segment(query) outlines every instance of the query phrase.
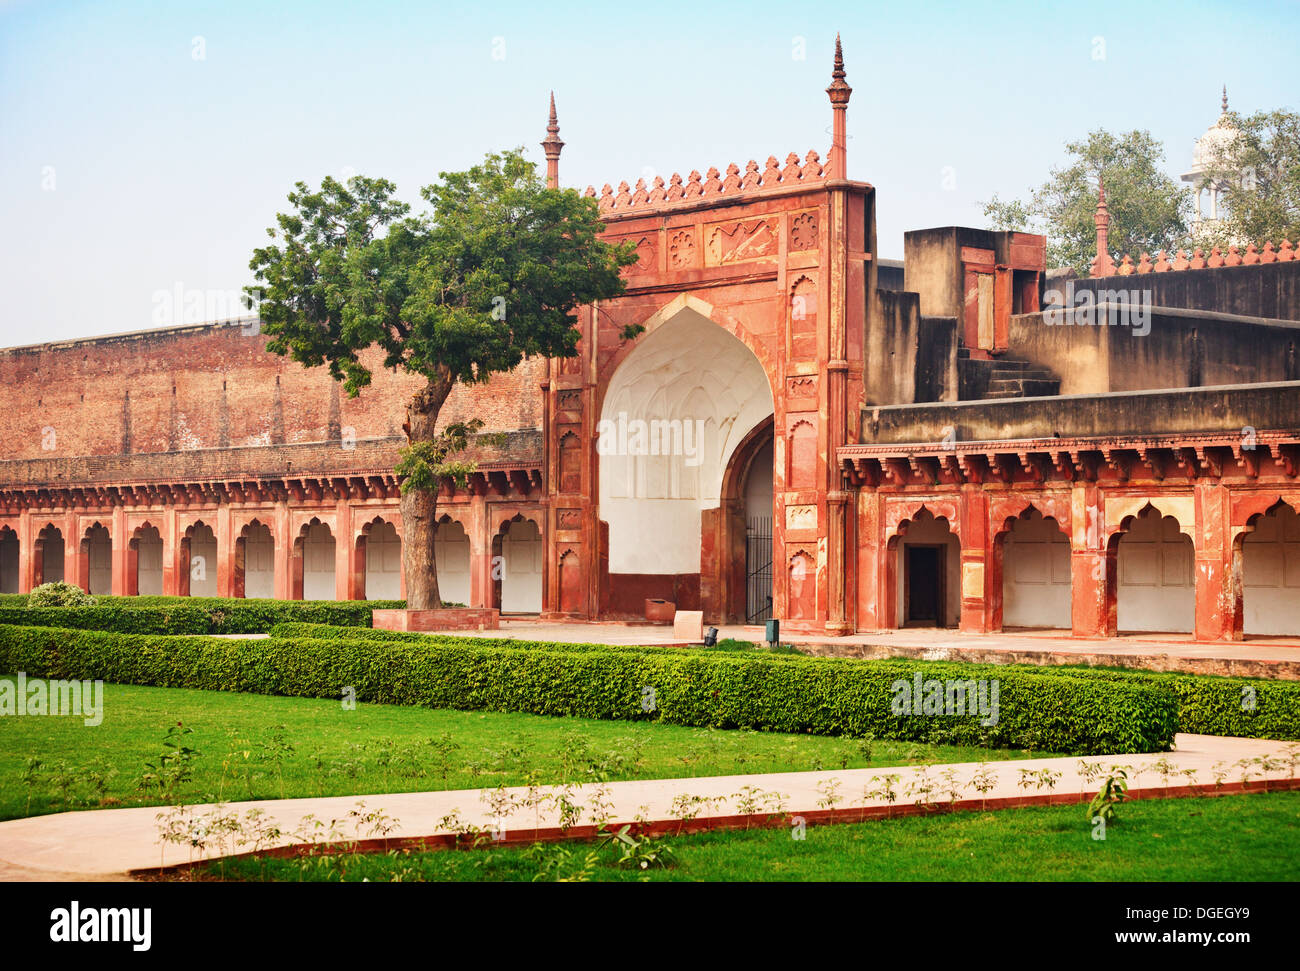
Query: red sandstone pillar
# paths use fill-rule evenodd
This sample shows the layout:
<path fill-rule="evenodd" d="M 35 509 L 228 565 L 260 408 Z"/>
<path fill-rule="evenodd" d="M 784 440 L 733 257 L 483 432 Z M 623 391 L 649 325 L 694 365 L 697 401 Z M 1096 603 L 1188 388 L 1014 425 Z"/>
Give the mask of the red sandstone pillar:
<path fill-rule="evenodd" d="M 492 581 L 491 574 L 491 538 L 488 534 L 488 527 L 486 507 L 484 496 L 475 492 L 471 498 L 468 520 L 468 529 L 471 551 L 470 557 L 471 585 L 469 607 L 490 607 Z"/>
<path fill-rule="evenodd" d="M 125 506 L 114 506 L 111 517 L 111 593 L 116 596 L 128 595 L 129 586 L 134 583 L 134 559 L 128 556 L 135 551 L 129 549 L 129 538 L 127 534 Z"/>
<path fill-rule="evenodd" d="M 1072 492 L 1071 566 L 1072 580 L 1071 611 L 1073 637 L 1107 637 L 1116 635 L 1117 619 L 1116 580 L 1117 559 L 1114 553 L 1107 550 L 1104 532 L 1104 511 L 1098 487 L 1087 483 L 1076 483 Z"/>
<path fill-rule="evenodd" d="M 362 599 L 354 596 L 353 565 L 355 544 L 350 503 L 345 499 L 339 499 L 336 505 L 336 532 L 334 572 L 335 580 L 335 600 L 347 600 Z"/>
<path fill-rule="evenodd" d="M 162 532 L 164 542 L 162 569 L 162 595 L 167 596 L 177 596 L 179 588 L 178 577 L 180 550 L 177 533 L 177 519 L 175 506 L 166 508 Z"/>
<path fill-rule="evenodd" d="M 402 519 L 399 512 L 394 512 L 389 514 L 392 522 L 397 533 L 403 543 L 405 542 Z M 399 572 L 399 598 L 405 601 L 407 592 L 405 571 L 403 567 Z"/>
<path fill-rule="evenodd" d="M 138 581 L 138 547 L 128 542 L 126 553 L 126 560 L 124 577 L 125 581 L 125 596 L 139 596 Z M 114 561 L 114 588 L 116 588 L 116 555 Z"/>
<path fill-rule="evenodd" d="M 234 547 L 230 506 L 221 503 L 216 510 L 217 574 L 217 597 L 233 597 Z"/>
<path fill-rule="evenodd" d="M 292 599 L 292 542 L 290 520 L 287 503 L 282 501 L 277 504 L 270 524 L 274 541 L 274 596 L 278 599 Z"/>
<path fill-rule="evenodd" d="M 883 577 L 885 573 L 885 548 L 880 541 L 879 528 L 879 502 L 877 493 L 874 489 L 864 488 L 858 492 L 856 533 L 857 567 L 857 630 L 876 631 L 883 628 Z"/>
<path fill-rule="evenodd" d="M 969 483 L 962 486 L 960 553 L 960 629 L 966 633 L 988 633 L 992 628 L 993 594 L 990 588 L 992 578 L 987 495 L 979 485 Z"/>
<path fill-rule="evenodd" d="M 842 636 L 851 632 L 852 626 L 849 621 L 847 607 L 849 567 L 846 558 L 848 525 L 846 521 L 852 493 L 839 489 L 827 492 L 827 572 L 825 588 L 827 592 L 827 610 L 826 633 L 833 636 Z M 833 450 L 830 457 L 833 465 Z"/>
<path fill-rule="evenodd" d="M 31 514 L 29 510 L 24 509 L 20 512 L 18 534 L 19 544 L 19 593 L 29 593 L 33 585 L 34 560 L 36 555 Z"/>
<path fill-rule="evenodd" d="M 1196 527 L 1193 531 L 1195 543 L 1195 568 L 1194 572 L 1195 604 L 1194 637 L 1198 640 L 1241 640 L 1244 605 L 1240 571 L 1235 567 L 1231 536 L 1229 489 L 1216 482 L 1202 481 L 1195 485 Z"/>
<path fill-rule="evenodd" d="M 84 591 L 88 592 L 88 557 L 83 545 L 78 514 L 70 511 L 66 515 L 62 531 L 64 538 L 64 579 L 67 583 L 78 586 Z"/>

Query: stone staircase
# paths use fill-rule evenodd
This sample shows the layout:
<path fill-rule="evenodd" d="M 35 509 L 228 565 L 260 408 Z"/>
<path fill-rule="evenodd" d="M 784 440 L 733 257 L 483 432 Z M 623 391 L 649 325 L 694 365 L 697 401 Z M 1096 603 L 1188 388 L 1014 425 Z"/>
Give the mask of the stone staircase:
<path fill-rule="evenodd" d="M 959 395 L 961 400 L 990 400 L 1058 395 L 1060 388 L 1060 379 L 1049 370 L 1026 360 L 1008 355 L 1003 355 L 991 360 L 971 359 L 968 348 L 959 347 L 958 354 Z"/>

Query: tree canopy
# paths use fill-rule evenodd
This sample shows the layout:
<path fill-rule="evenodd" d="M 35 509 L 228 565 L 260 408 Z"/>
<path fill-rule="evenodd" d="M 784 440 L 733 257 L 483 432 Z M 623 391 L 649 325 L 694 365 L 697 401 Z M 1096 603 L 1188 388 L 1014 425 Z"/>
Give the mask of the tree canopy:
<path fill-rule="evenodd" d="M 290 211 L 277 215 L 271 243 L 255 250 L 250 265 L 257 283 L 245 288 L 251 306 L 256 301 L 270 350 L 310 367 L 325 366 L 353 397 L 372 382 L 372 372 L 361 355 L 374 347 L 382 351 L 384 365 L 425 379 L 407 404 L 407 444 L 396 470 L 403 480 L 403 554 L 410 607 L 439 607 L 433 552 L 437 488 L 446 477 L 463 481 L 474 463 L 459 458 L 483 425 L 477 419 L 437 429 L 438 416 L 454 384 L 481 383 L 520 364 L 526 356 L 571 357 L 578 352 L 573 313 L 579 306 L 619 295 L 625 286 L 620 271 L 637 260 L 632 245 L 604 242 L 596 202 L 571 190 L 549 190 L 519 149 L 489 156 L 468 171 L 445 173 L 419 193 L 428 206 L 417 214 L 395 197 L 396 186 L 388 180 L 355 176 L 342 183 L 328 176 L 316 190 L 299 181 L 288 197 Z M 623 337 L 633 337 L 641 328 L 629 327 Z"/>
<path fill-rule="evenodd" d="M 1191 204 L 1187 190 L 1163 172 L 1164 149 L 1148 132 L 1135 130 L 1116 136 L 1100 128 L 1081 140 L 1066 144 L 1069 161 L 1063 167 L 1050 169 L 1049 179 L 1032 192 L 1029 201 L 1001 201 L 996 194 L 983 207 L 992 228 L 1039 232 L 1047 236 L 1048 266 L 1071 267 L 1082 276 L 1087 273 L 1096 249 L 1095 215 L 1098 197 L 1098 177 L 1104 179 L 1110 217 L 1109 238 L 1112 253 L 1135 253 L 1171 250 L 1187 245 Z"/>
<path fill-rule="evenodd" d="M 1215 183 L 1223 187 L 1224 212 L 1220 212 L 1222 223 L 1198 242 L 1226 247 L 1230 243 L 1262 245 L 1265 241 L 1295 240 L 1300 238 L 1300 113 L 1278 110 L 1244 116 L 1229 112 L 1226 121 L 1237 137 L 1226 140 L 1212 152 L 1201 188 Z"/>

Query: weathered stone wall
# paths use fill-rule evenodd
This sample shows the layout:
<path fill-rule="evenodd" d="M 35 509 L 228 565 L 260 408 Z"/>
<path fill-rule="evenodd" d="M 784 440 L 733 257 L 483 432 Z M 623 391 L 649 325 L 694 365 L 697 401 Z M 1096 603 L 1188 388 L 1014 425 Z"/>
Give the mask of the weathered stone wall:
<path fill-rule="evenodd" d="M 1151 291 L 1153 305 L 1186 309 L 1212 308 L 1218 312 L 1295 321 L 1300 319 L 1300 261 L 1217 267 L 1074 280 L 1075 289 L 1108 290 L 1119 288 L 1141 288 Z"/>
<path fill-rule="evenodd" d="M 1061 377 L 1061 394 L 1082 394 L 1294 380 L 1300 377 L 1300 324 L 1153 306 L 1143 325 L 1136 327 L 1120 318 L 1116 325 L 1077 324 L 1047 326 L 1043 313 L 1012 315 L 1009 340 L 1015 353 Z M 1107 319 L 1108 309 L 1097 307 L 1095 320 Z"/>
<path fill-rule="evenodd" d="M 382 370 L 377 353 L 369 356 L 375 381 L 355 399 L 349 398 L 323 368 L 307 368 L 265 350 L 266 337 L 238 323 L 186 326 L 107 337 L 0 350 L 0 427 L 7 460 L 150 453 L 402 437 L 405 403 L 419 379 Z M 443 422 L 480 417 L 491 431 L 539 430 L 542 424 L 544 360 L 528 360 L 515 370 L 482 386 L 455 389 L 444 411 Z"/>
<path fill-rule="evenodd" d="M 1232 387 L 1019 399 L 933 403 L 864 409 L 863 418 L 863 443 L 940 442 L 950 426 L 958 441 L 985 441 L 1087 437 L 1138 436 L 1156 434 L 1239 433 L 1242 428 L 1290 430 L 1300 425 L 1300 381 Z"/>

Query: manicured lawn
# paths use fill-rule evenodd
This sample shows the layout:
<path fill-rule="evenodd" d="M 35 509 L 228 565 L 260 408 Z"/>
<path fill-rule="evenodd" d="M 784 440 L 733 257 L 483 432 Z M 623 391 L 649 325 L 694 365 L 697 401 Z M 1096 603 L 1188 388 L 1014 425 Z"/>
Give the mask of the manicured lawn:
<path fill-rule="evenodd" d="M 106 684 L 102 725 L 88 728 L 78 716 L 0 716 L 0 818 L 106 806 L 437 790 L 545 783 L 679 777 L 898 765 L 924 761 L 957 762 L 1022 758 L 1025 752 L 823 737 L 704 729 L 647 723 L 572 719 L 509 713 L 456 711 L 364 704 L 346 711 L 338 701 Z M 196 751 L 191 778 L 174 783 L 168 798 L 156 788 L 139 789 L 148 761 L 157 766 L 167 728 L 179 723 L 194 731 L 179 742 Z M 29 757 L 42 763 L 31 774 L 25 767 Z"/>
<path fill-rule="evenodd" d="M 802 840 L 794 839 L 792 828 L 707 833 L 660 840 L 674 851 L 672 866 L 643 870 L 617 864 L 617 852 L 588 842 L 537 847 L 268 859 L 242 859 L 208 865 L 202 878 L 253 880 L 389 880 L 520 881 L 560 879 L 686 881 L 1293 881 L 1300 877 L 1300 791 L 1133 802 L 1120 807 L 1120 822 L 1108 827 L 1105 841 L 1094 840 L 1083 805 L 884 819 L 865 823 L 808 827 Z"/>

